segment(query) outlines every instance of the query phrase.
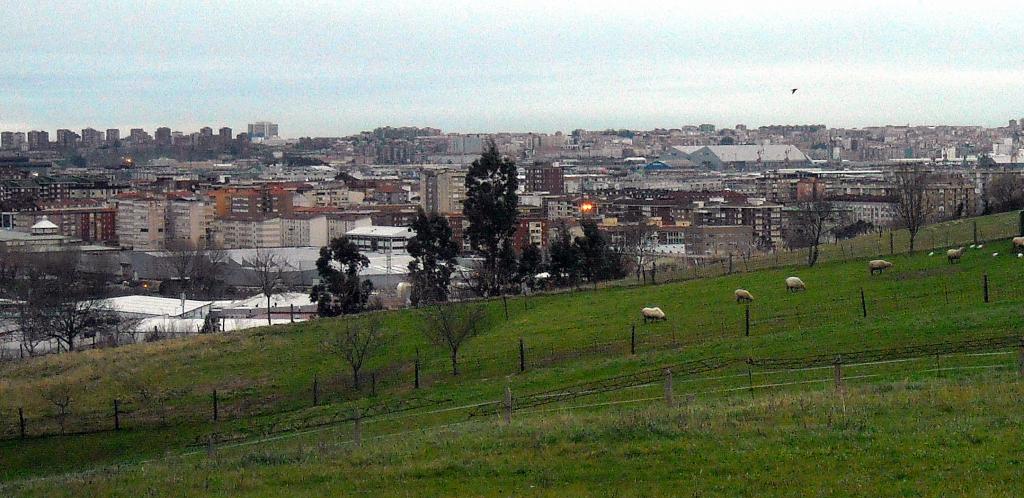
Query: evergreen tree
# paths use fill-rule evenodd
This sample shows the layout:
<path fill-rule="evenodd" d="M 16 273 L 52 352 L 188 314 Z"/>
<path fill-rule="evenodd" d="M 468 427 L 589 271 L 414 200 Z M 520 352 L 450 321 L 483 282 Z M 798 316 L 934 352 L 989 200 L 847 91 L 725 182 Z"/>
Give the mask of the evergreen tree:
<path fill-rule="evenodd" d="M 358 274 L 359 268 L 369 267 L 369 258 L 359 253 L 357 246 L 345 237 L 332 239 L 329 246 L 322 247 L 316 264 L 321 282 L 312 287 L 310 299 L 317 302 L 319 316 L 327 317 L 335 316 L 363 311 L 373 290 L 373 285 L 368 279 L 360 282 Z"/>
<path fill-rule="evenodd" d="M 568 227 L 563 224 L 559 230 L 558 237 L 552 242 L 550 250 L 550 271 L 557 285 L 562 286 L 578 285 L 580 266 L 580 258 L 577 246 L 573 242 Z"/>
<path fill-rule="evenodd" d="M 526 284 L 527 288 L 533 291 L 537 290 L 538 286 L 536 275 L 542 271 L 543 265 L 543 255 L 539 247 L 533 244 L 527 244 L 527 246 L 522 250 L 517 270 L 519 275 L 519 279 Z"/>
<path fill-rule="evenodd" d="M 574 244 L 578 253 L 579 262 L 587 279 L 596 287 L 598 281 L 620 278 L 625 275 L 624 254 L 619 250 L 610 246 L 605 236 L 593 221 L 587 220 L 582 222 L 583 236 L 575 239 Z"/>
<path fill-rule="evenodd" d="M 409 243 L 407 249 L 410 255 L 415 259 L 409 263 L 410 279 L 413 285 L 411 300 L 414 305 L 437 303 L 447 301 L 451 275 L 455 268 L 455 260 L 459 247 L 453 238 L 453 232 L 446 218 L 435 214 L 427 215 L 421 208 L 412 227 L 416 235 Z"/>
<path fill-rule="evenodd" d="M 473 250 L 481 252 L 485 260 L 479 274 L 478 289 L 483 295 L 496 295 L 500 293 L 502 284 L 499 269 L 500 258 L 505 242 L 511 240 L 516 229 L 518 217 L 517 174 L 515 163 L 509 159 L 501 157 L 492 141 L 481 157 L 473 162 L 467 174 L 465 184 L 467 190 L 463 213 L 469 224 L 466 230 L 466 236 Z"/>

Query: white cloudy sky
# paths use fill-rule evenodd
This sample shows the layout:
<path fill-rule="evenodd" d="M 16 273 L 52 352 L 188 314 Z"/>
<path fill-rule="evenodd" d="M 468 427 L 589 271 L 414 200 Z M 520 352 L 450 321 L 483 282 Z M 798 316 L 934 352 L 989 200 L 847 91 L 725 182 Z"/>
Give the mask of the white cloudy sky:
<path fill-rule="evenodd" d="M 160 126 L 191 130 L 204 125 L 243 128 L 246 122 L 267 119 L 279 122 L 284 136 L 347 134 L 381 125 L 437 126 L 447 131 L 546 131 L 611 127 L 652 128 L 707 122 L 717 124 L 825 123 L 834 126 L 938 123 L 996 125 L 1024 116 L 1024 9 L 1016 2 L 850 2 L 643 2 L 486 2 L 482 1 L 236 2 L 163 1 L 155 2 L 32 1 L 0 0 L 0 41 L 0 129 Z"/>

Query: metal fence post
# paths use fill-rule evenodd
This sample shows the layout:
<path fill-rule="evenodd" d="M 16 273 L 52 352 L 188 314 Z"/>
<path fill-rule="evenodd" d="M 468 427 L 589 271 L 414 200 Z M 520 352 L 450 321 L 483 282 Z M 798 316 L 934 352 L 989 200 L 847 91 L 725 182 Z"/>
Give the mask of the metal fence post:
<path fill-rule="evenodd" d="M 664 387 L 665 391 L 664 393 L 666 405 L 670 408 L 676 407 L 675 406 L 673 388 L 673 379 L 671 369 L 665 369 L 665 385 Z"/>
<path fill-rule="evenodd" d="M 511 389 L 509 385 L 506 385 L 505 392 L 504 407 L 504 420 L 506 424 L 510 424 L 511 422 L 513 407 L 513 401 Z"/>
<path fill-rule="evenodd" d="M 120 430 L 120 421 L 119 417 L 120 413 L 120 401 L 117 399 L 113 399 L 114 426 L 115 430 Z"/>
<path fill-rule="evenodd" d="M 749 302 L 745 306 L 745 336 L 748 337 L 750 336 L 750 313 Z"/>
<path fill-rule="evenodd" d="M 519 369 L 520 373 L 525 372 L 525 349 L 523 337 L 519 337 Z"/>
<path fill-rule="evenodd" d="M 414 364 L 414 388 L 419 390 L 420 386 L 420 359 L 419 350 L 420 349 L 416 348 L 416 356 Z"/>
<path fill-rule="evenodd" d="M 834 378 L 835 388 L 837 392 L 843 392 L 843 384 L 842 361 L 841 356 L 837 356 L 834 363 Z"/>
<path fill-rule="evenodd" d="M 635 323 L 633 323 L 631 329 L 630 355 L 635 355 L 636 349 L 636 344 Z"/>
<path fill-rule="evenodd" d="M 360 408 L 356 407 L 354 410 L 354 415 L 353 438 L 355 446 L 360 447 L 362 446 L 362 431 L 361 422 L 362 414 Z"/>
<path fill-rule="evenodd" d="M 1018 373 L 1020 376 L 1024 376 L 1024 341 L 1023 339 L 1018 351 Z M 1021 212 L 1024 213 L 1024 211 Z M 20 414 L 20 408 L 19 411 Z"/>
<path fill-rule="evenodd" d="M 863 287 L 861 287 L 860 292 L 861 301 L 862 309 L 862 315 L 865 319 L 867 316 L 866 301 L 865 297 L 865 293 Z"/>
<path fill-rule="evenodd" d="M 983 275 L 983 286 L 984 302 L 989 304 L 989 281 L 987 273 Z"/>

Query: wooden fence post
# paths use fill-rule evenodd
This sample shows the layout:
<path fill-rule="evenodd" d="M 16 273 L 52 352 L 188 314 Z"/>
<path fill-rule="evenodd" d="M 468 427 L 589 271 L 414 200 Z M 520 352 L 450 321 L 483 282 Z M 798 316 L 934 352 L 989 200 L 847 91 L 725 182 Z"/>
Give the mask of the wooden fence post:
<path fill-rule="evenodd" d="M 989 281 L 987 273 L 983 275 L 983 294 L 985 303 L 989 303 Z"/>
<path fill-rule="evenodd" d="M 672 408 L 675 406 L 673 389 L 673 379 L 671 369 L 665 369 L 665 378 L 664 393 L 666 405 L 670 408 Z"/>
<path fill-rule="evenodd" d="M 750 314 L 749 303 L 746 303 L 744 309 L 745 307 L 745 337 L 750 337 Z"/>
<path fill-rule="evenodd" d="M 293 303 L 291 304 L 290 305 L 290 321 L 291 323 L 295 323 L 295 308 Z"/>
<path fill-rule="evenodd" d="M 635 321 L 632 325 L 631 330 L 630 353 L 631 355 L 635 355 L 636 350 L 636 346 Z"/>
<path fill-rule="evenodd" d="M 312 386 L 313 406 L 319 406 L 319 388 L 318 375 L 314 374 Z"/>
<path fill-rule="evenodd" d="M 214 389 L 212 395 L 213 420 L 218 422 L 219 418 L 218 395 L 217 391 L 218 390 Z"/>
<path fill-rule="evenodd" d="M 525 349 L 523 337 L 519 337 L 519 369 L 520 373 L 525 372 Z"/>
<path fill-rule="evenodd" d="M 975 219 L 973 222 L 973 242 L 976 246 L 979 242 L 978 237 L 978 231 L 977 222 Z"/>
<path fill-rule="evenodd" d="M 894 255 L 894 235 L 892 231 L 890 231 L 889 236 L 890 255 Z"/>
<path fill-rule="evenodd" d="M 512 413 L 513 409 L 513 401 L 511 389 L 509 385 L 506 385 L 505 392 L 504 407 L 504 420 L 506 424 L 511 424 Z"/>
<path fill-rule="evenodd" d="M 834 363 L 834 378 L 835 388 L 837 392 L 841 393 L 843 390 L 843 382 L 842 365 L 842 361 L 841 356 L 837 356 Z"/>
<path fill-rule="evenodd" d="M 376 396 L 377 394 L 377 377 L 376 372 L 371 372 L 371 396 Z"/>
<path fill-rule="evenodd" d="M 120 402 L 118 399 L 114 399 L 113 402 L 114 426 L 115 430 L 118 431 L 120 430 L 120 421 L 119 417 L 120 413 Z"/>
<path fill-rule="evenodd" d="M 729 255 L 728 271 L 728 275 L 733 273 L 733 255 L 731 252 Z"/>
<path fill-rule="evenodd" d="M 208 437 L 207 446 L 207 457 L 211 459 L 214 458 L 216 449 L 214 435 L 210 434 Z"/>
<path fill-rule="evenodd" d="M 23 440 L 26 436 L 26 423 L 23 408 L 19 407 L 18 411 L 19 419 L 20 436 Z"/>
<path fill-rule="evenodd" d="M 360 447 L 362 446 L 362 431 L 361 422 L 362 414 L 360 408 L 356 407 L 354 410 L 354 418 L 353 435 L 353 439 L 355 446 Z"/>
<path fill-rule="evenodd" d="M 863 287 L 860 288 L 860 293 L 862 309 L 862 315 L 865 319 L 867 316 L 866 301 L 865 297 L 865 293 Z"/>

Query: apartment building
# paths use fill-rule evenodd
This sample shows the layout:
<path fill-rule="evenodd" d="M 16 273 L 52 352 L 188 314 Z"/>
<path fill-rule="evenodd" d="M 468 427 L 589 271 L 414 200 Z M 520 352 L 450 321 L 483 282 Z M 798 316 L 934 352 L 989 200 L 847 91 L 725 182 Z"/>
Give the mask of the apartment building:
<path fill-rule="evenodd" d="M 444 170 L 423 170 L 420 182 L 420 204 L 426 212 L 431 213 L 449 214 L 462 212 L 462 205 L 466 196 L 466 172 L 449 169 Z"/>
<path fill-rule="evenodd" d="M 282 240 L 281 245 L 285 247 L 322 247 L 329 244 L 329 225 L 327 216 L 319 213 L 292 213 L 281 218 L 282 228 Z"/>
<path fill-rule="evenodd" d="M 123 194 L 115 199 L 117 212 L 116 217 L 117 234 L 119 243 L 122 247 L 145 251 L 162 250 L 165 246 L 166 219 L 167 199 L 141 194 Z"/>
<path fill-rule="evenodd" d="M 219 246 L 225 249 L 245 249 L 271 247 L 282 247 L 283 235 L 283 220 L 280 216 L 258 215 L 235 215 L 219 218 L 215 221 L 214 240 Z"/>

